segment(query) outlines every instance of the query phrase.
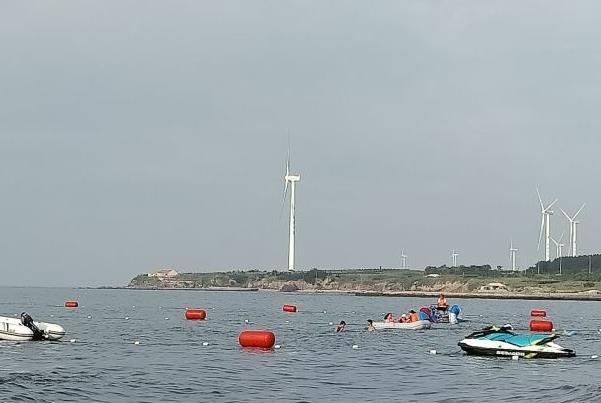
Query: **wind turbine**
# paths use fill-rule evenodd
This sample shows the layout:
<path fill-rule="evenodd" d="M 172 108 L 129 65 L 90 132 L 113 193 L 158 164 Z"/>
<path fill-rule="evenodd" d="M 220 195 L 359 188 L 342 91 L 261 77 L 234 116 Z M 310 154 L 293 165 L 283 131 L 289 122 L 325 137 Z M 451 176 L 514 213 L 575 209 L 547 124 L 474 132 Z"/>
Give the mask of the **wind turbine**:
<path fill-rule="evenodd" d="M 538 243 L 537 250 L 540 250 L 540 244 L 544 228 L 545 234 L 545 261 L 550 261 L 550 252 L 549 254 L 550 246 L 549 242 L 550 240 L 550 216 L 554 213 L 550 209 L 558 200 L 557 198 L 552 202 L 546 207 L 545 207 L 540 194 L 538 187 L 536 189 L 540 204 L 542 217 L 541 226 L 540 230 Z"/>
<path fill-rule="evenodd" d="M 404 251 L 401 252 L 402 264 L 402 269 L 406 269 L 406 261 L 407 255 L 404 254 Z"/>
<path fill-rule="evenodd" d="M 511 239 L 510 243 L 510 247 L 509 252 L 510 250 L 510 256 L 512 272 L 516 270 L 516 253 L 518 250 L 518 249 L 513 247 L 513 244 Z"/>
<path fill-rule="evenodd" d="M 288 271 L 295 271 L 294 259 L 295 257 L 295 184 L 301 180 L 300 175 L 290 174 L 290 149 L 288 149 L 288 157 L 286 163 L 285 187 L 283 195 L 282 204 L 285 202 L 289 182 L 290 184 L 290 204 L 289 227 L 289 242 L 288 265 Z"/>
<path fill-rule="evenodd" d="M 570 224 L 570 240 L 571 256 L 577 256 L 576 238 L 577 230 L 577 226 L 580 222 L 575 219 L 586 205 L 584 203 L 577 212 L 571 218 L 562 208 L 561 210 L 568 220 Z"/>
<path fill-rule="evenodd" d="M 459 254 L 453 249 L 451 254 L 453 265 L 452 267 L 457 267 L 457 257 Z"/>
<path fill-rule="evenodd" d="M 563 246 L 565 246 L 561 241 L 564 235 L 564 233 L 562 233 L 562 234 L 559 239 L 560 240 L 555 240 L 554 238 L 550 238 L 552 242 L 556 245 L 556 258 L 558 258 L 562 257 L 562 250 Z"/>

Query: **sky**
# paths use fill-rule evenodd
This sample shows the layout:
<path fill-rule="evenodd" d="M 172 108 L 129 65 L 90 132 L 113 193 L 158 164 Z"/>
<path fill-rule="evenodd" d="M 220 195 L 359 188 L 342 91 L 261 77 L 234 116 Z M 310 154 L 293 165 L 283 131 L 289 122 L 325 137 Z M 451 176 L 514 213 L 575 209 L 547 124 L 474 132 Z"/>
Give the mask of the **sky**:
<path fill-rule="evenodd" d="M 296 266 L 300 268 L 400 267 L 402 249 L 411 268 L 451 263 L 451 249 L 459 251 L 458 264 L 509 265 L 510 239 L 518 249 L 518 267 L 533 265 L 543 252 L 537 250 L 540 220 L 537 184 L 546 202 L 558 197 L 558 205 L 573 214 L 585 201 L 578 233 L 580 253 L 596 253 L 601 225 L 600 151 L 601 135 L 601 4 L 595 1 L 299 1 L 83 1 L 3 2 L 0 26 L 0 285 L 71 286 L 126 285 L 133 276 L 168 266 L 185 272 L 239 269 L 283 269 L 287 267 L 287 214 L 281 210 L 286 154 L 290 138 L 292 169 L 303 177 L 297 187 Z M 550 230 L 555 237 L 568 230 L 567 220 L 556 207 Z"/>

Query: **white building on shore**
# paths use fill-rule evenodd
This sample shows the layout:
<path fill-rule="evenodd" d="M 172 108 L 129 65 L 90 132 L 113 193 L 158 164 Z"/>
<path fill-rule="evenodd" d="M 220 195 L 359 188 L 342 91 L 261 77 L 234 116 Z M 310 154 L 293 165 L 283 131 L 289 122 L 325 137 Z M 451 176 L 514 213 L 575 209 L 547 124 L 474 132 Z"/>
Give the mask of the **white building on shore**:
<path fill-rule="evenodd" d="M 176 270 L 172 269 L 162 269 L 149 273 L 148 274 L 149 277 L 168 278 L 174 277 L 178 275 L 179 274 Z"/>

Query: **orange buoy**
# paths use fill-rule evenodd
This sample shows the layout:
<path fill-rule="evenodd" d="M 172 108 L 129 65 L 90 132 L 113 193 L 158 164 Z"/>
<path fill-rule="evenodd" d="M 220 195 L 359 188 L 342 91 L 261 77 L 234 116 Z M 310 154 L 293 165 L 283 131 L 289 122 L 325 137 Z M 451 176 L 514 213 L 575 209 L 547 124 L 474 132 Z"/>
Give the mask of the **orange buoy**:
<path fill-rule="evenodd" d="M 74 300 L 68 300 L 64 302 L 64 307 L 70 308 L 74 308 L 78 307 L 78 301 Z"/>
<path fill-rule="evenodd" d="M 204 320 L 206 317 L 206 311 L 202 309 L 196 309 L 186 308 L 185 314 L 185 318 L 188 320 Z"/>
<path fill-rule="evenodd" d="M 550 320 L 542 319 L 534 319 L 530 321 L 530 325 L 529 326 L 531 331 L 538 332 L 549 332 L 553 330 L 553 324 Z"/>
<path fill-rule="evenodd" d="M 534 317 L 546 317 L 546 311 L 541 309 L 533 309 L 530 314 Z"/>
<path fill-rule="evenodd" d="M 283 311 L 286 312 L 297 312 L 297 307 L 294 305 L 289 304 L 285 304 L 284 306 L 283 304 Z"/>
<path fill-rule="evenodd" d="M 242 347 L 251 347 L 258 348 L 269 349 L 273 347 L 275 343 L 275 336 L 273 332 L 265 330 L 245 330 L 240 333 L 239 338 L 239 342 Z"/>

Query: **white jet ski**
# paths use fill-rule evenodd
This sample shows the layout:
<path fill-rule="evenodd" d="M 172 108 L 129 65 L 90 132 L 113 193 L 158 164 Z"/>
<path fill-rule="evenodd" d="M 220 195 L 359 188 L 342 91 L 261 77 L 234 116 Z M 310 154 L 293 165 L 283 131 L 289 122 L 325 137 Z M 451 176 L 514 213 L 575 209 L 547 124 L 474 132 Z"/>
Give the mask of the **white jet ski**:
<path fill-rule="evenodd" d="M 20 341 L 41 340 L 59 340 L 65 335 L 65 331 L 63 327 L 57 324 L 42 322 L 35 322 L 27 313 L 23 312 L 20 319 L 0 316 L 0 340 Z"/>
<path fill-rule="evenodd" d="M 431 326 L 431 322 L 427 320 L 417 320 L 419 321 L 401 323 L 399 322 L 373 322 L 373 326 L 376 330 L 389 329 L 403 329 L 412 330 L 429 329 Z"/>
<path fill-rule="evenodd" d="M 510 324 L 502 327 L 491 326 L 480 331 L 474 332 L 458 343 L 462 350 L 471 355 L 495 356 L 499 357 L 508 356 L 514 356 L 526 358 L 550 358 L 573 357 L 576 355 L 574 351 L 563 347 L 553 342 L 559 336 L 555 334 L 541 334 L 521 335 L 513 333 Z"/>

